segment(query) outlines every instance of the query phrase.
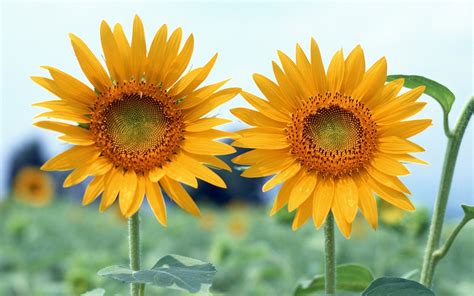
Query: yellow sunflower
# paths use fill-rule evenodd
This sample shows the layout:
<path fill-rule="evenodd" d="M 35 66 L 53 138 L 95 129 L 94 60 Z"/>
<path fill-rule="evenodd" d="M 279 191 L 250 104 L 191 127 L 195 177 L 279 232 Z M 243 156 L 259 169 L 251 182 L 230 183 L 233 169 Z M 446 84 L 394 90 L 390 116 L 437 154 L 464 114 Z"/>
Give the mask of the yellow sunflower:
<path fill-rule="evenodd" d="M 52 200 L 54 192 L 54 185 L 52 179 L 47 174 L 36 167 L 26 167 L 21 169 L 15 177 L 13 187 L 13 193 L 15 197 L 19 200 L 27 202 L 32 205 L 39 206 L 46 205 Z"/>
<path fill-rule="evenodd" d="M 220 187 L 226 188 L 224 181 L 206 165 L 231 170 L 226 164 L 215 156 L 233 153 L 236 149 L 215 140 L 233 135 L 213 128 L 230 121 L 214 117 L 202 118 L 212 110 L 233 97 L 241 90 L 237 88 L 220 89 L 227 81 L 199 87 L 209 74 L 217 58 L 217 54 L 204 66 L 195 68 L 183 74 L 188 67 L 194 47 L 194 39 L 191 33 L 180 50 L 183 32 L 179 27 L 168 36 L 168 29 L 165 24 L 158 30 L 148 50 L 145 40 L 143 24 L 138 16 L 134 18 L 131 44 L 127 39 L 120 24 L 116 24 L 112 30 L 105 21 L 101 23 L 100 34 L 107 72 L 85 43 L 75 35 L 70 34 L 72 45 L 80 67 L 91 84 L 92 88 L 69 75 L 53 67 L 45 67 L 53 78 L 31 77 L 34 81 L 56 95 L 60 99 L 34 104 L 51 110 L 36 117 L 48 117 L 54 120 L 35 122 L 36 126 L 52 130 L 63 134 L 60 139 L 75 146 L 51 159 L 41 167 L 45 170 L 73 170 L 63 184 L 67 187 L 83 182 L 89 175 L 93 177 L 84 194 L 83 205 L 91 204 L 101 193 L 100 211 L 104 211 L 118 198 L 121 211 L 128 218 L 140 208 L 145 195 L 154 213 L 161 224 L 166 225 L 166 212 L 162 189 L 182 208 L 193 215 L 199 215 L 199 209 L 180 183 L 197 188 L 197 178 Z"/>
<path fill-rule="evenodd" d="M 252 127 L 238 132 L 242 137 L 234 142 L 233 146 L 254 149 L 233 159 L 234 163 L 251 166 L 241 175 L 251 178 L 275 175 L 263 187 L 263 191 L 267 191 L 279 184 L 283 184 L 276 198 L 271 216 L 288 203 L 288 211 L 297 210 L 293 223 L 293 230 L 297 229 L 312 217 L 315 226 L 319 228 L 331 211 L 340 230 L 347 239 L 350 235 L 352 223 L 359 209 L 373 228 L 377 227 L 377 205 L 373 195 L 374 192 L 388 202 L 404 210 L 413 211 L 414 207 L 407 197 L 410 192 L 398 177 L 409 173 L 403 162 L 425 163 L 408 153 L 424 151 L 421 147 L 407 139 L 431 126 L 431 119 L 404 120 L 422 109 L 426 103 L 416 101 L 424 91 L 423 86 L 398 95 L 403 85 L 402 79 L 385 84 L 387 68 L 385 57 L 379 60 L 366 71 L 363 51 L 359 45 L 344 59 L 342 50 L 337 52 L 325 72 L 318 46 L 313 38 L 311 42 L 311 53 L 309 59 L 298 44 L 296 48 L 296 63 L 281 51 L 277 52 L 283 68 L 273 61 L 273 70 L 276 82 L 256 73 L 253 78 L 266 100 L 244 91 L 242 95 L 256 110 L 237 108 L 232 110 L 233 114 Z"/>

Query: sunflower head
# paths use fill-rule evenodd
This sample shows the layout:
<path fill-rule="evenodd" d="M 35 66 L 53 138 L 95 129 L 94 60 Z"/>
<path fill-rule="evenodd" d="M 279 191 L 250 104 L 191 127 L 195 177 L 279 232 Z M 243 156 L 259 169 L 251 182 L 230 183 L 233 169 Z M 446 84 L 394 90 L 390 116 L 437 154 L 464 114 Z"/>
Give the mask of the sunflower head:
<path fill-rule="evenodd" d="M 36 167 L 25 167 L 20 170 L 14 179 L 13 192 L 15 198 L 35 206 L 42 206 L 48 204 L 52 200 L 54 192 L 54 184 L 50 176 Z"/>
<path fill-rule="evenodd" d="M 241 176 L 255 178 L 275 175 L 262 187 L 264 192 L 282 183 L 271 214 L 275 213 L 287 204 L 289 211 L 297 210 L 293 223 L 293 229 L 300 228 L 311 216 L 315 226 L 319 228 L 331 211 L 341 232 L 348 238 L 351 232 L 353 222 L 359 209 L 372 227 L 377 228 L 377 210 L 374 192 L 386 201 L 404 210 L 415 210 L 407 196 L 410 192 L 398 177 L 410 173 L 403 163 L 408 162 L 425 163 L 409 154 L 425 150 L 408 139 L 431 125 L 430 119 L 406 120 L 424 107 L 425 103 L 417 101 L 425 87 L 419 87 L 399 95 L 404 80 L 386 83 L 387 67 L 385 58 L 382 58 L 366 71 L 363 50 L 358 45 L 345 59 L 342 50 L 336 53 L 325 71 L 318 46 L 313 38 L 309 57 L 305 54 L 300 46 L 296 45 L 296 60 L 292 59 L 282 52 L 277 52 L 282 66 L 272 62 L 275 81 L 259 74 L 254 74 L 254 80 L 266 99 L 261 98 L 247 92 L 242 92 L 242 96 L 256 109 L 236 108 L 231 111 L 234 115 L 253 127 L 239 131 L 240 138 L 233 142 L 234 146 L 253 149 L 233 159 L 235 163 L 250 166 Z"/>
<path fill-rule="evenodd" d="M 100 211 L 105 210 L 118 199 L 121 212 L 126 217 L 133 215 L 140 207 L 145 195 L 160 224 L 166 225 L 166 210 L 162 194 L 162 189 L 182 208 L 194 215 L 199 215 L 199 209 L 180 183 L 197 188 L 197 178 L 220 187 L 225 187 L 223 180 L 207 166 L 231 169 L 215 155 L 233 154 L 234 148 L 216 140 L 236 135 L 213 128 L 229 121 L 218 118 L 205 116 L 215 108 L 234 97 L 241 90 L 237 88 L 220 89 L 227 81 L 201 86 L 216 62 L 216 54 L 205 65 L 186 72 L 191 58 L 194 46 L 194 38 L 191 34 L 182 45 L 183 34 L 181 27 L 168 34 L 168 27 L 164 24 L 157 32 L 148 48 L 141 19 L 135 16 L 131 41 L 128 40 L 120 24 L 116 24 L 113 29 L 104 21 L 99 28 L 106 69 L 82 40 L 70 33 L 71 42 L 79 64 L 90 84 L 90 86 L 53 67 L 46 67 L 52 78 L 32 77 L 34 81 L 54 94 L 58 99 L 34 104 L 51 110 L 37 116 L 49 120 L 37 121 L 34 125 L 61 133 L 60 139 L 75 146 L 53 158 L 41 167 L 45 170 L 73 170 L 64 181 L 64 187 L 72 186 L 92 177 L 84 194 L 83 204 L 89 204 L 101 195 Z"/>

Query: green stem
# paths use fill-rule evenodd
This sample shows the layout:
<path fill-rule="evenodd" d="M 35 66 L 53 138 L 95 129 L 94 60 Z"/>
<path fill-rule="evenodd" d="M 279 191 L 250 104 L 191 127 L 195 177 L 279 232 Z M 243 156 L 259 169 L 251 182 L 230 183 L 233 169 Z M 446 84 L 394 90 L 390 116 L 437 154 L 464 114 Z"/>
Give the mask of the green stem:
<path fill-rule="evenodd" d="M 335 250 L 334 227 L 334 219 L 331 211 L 327 216 L 324 229 L 325 237 L 325 291 L 326 295 L 336 295 L 336 269 Z"/>
<path fill-rule="evenodd" d="M 448 133 L 448 141 L 438 195 L 434 209 L 426 248 L 422 268 L 420 282 L 427 287 L 431 287 L 434 273 L 433 254 L 439 245 L 446 209 L 454 171 L 461 142 L 474 108 L 474 97 L 471 97 L 462 113 L 454 131 Z"/>
<path fill-rule="evenodd" d="M 134 271 L 140 270 L 140 219 L 138 210 L 135 214 L 128 219 L 129 243 L 129 248 L 130 268 Z M 130 290 L 131 296 L 144 296 L 144 285 L 140 284 L 132 283 L 130 286 Z"/>
<path fill-rule="evenodd" d="M 437 263 L 446 255 L 453 243 L 455 239 L 461 230 L 471 219 L 471 218 L 465 215 L 464 217 L 454 230 L 444 245 L 433 253 L 433 268 L 435 268 Z"/>

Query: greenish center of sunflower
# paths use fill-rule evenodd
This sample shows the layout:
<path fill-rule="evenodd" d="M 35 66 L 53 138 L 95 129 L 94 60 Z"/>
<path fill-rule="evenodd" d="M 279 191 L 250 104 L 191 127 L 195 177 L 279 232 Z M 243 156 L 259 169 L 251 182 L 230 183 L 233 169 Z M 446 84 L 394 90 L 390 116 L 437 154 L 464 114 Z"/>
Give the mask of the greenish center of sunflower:
<path fill-rule="evenodd" d="M 305 119 L 304 129 L 306 134 L 310 136 L 317 147 L 327 151 L 342 151 L 353 148 L 361 137 L 362 131 L 363 131 L 359 120 L 352 112 L 337 106 L 331 106 L 319 109 L 316 113 L 309 116 Z"/>
<path fill-rule="evenodd" d="M 138 152 L 145 151 L 154 147 L 162 141 L 166 133 L 167 121 L 164 111 L 163 105 L 159 101 L 147 96 L 135 93 L 126 95 L 120 100 L 115 101 L 109 105 L 107 110 L 104 115 L 105 126 L 107 127 L 108 133 L 112 141 L 118 146 L 130 152 L 133 151 Z"/>

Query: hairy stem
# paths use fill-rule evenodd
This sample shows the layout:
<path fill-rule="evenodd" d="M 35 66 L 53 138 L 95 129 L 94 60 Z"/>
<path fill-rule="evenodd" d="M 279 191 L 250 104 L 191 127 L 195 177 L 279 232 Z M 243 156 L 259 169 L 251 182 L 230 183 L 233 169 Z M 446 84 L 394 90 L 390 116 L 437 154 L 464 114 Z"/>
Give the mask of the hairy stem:
<path fill-rule="evenodd" d="M 427 287 L 431 287 L 434 273 L 433 254 L 439 245 L 445 214 L 455 167 L 460 145 L 474 108 L 474 97 L 471 97 L 462 113 L 454 131 L 448 133 L 448 141 L 443 168 L 438 195 L 434 209 L 426 248 L 422 268 L 420 282 Z"/>
<path fill-rule="evenodd" d="M 130 268 L 134 271 L 140 270 L 140 219 L 138 210 L 135 214 L 128 219 L 129 243 L 129 250 Z M 132 283 L 130 286 L 130 290 L 131 296 L 144 296 L 144 285 L 140 284 Z"/>
<path fill-rule="evenodd" d="M 334 219 L 332 213 L 330 212 L 327 217 L 325 224 L 324 230 L 325 236 L 325 291 L 326 295 L 336 295 L 336 269 L 335 250 L 334 227 Z"/>
<path fill-rule="evenodd" d="M 464 215 L 464 217 L 454 230 L 444 245 L 433 253 L 433 269 L 435 268 L 437 263 L 446 255 L 453 243 L 455 239 L 461 230 L 461 229 L 472 219 Z"/>

